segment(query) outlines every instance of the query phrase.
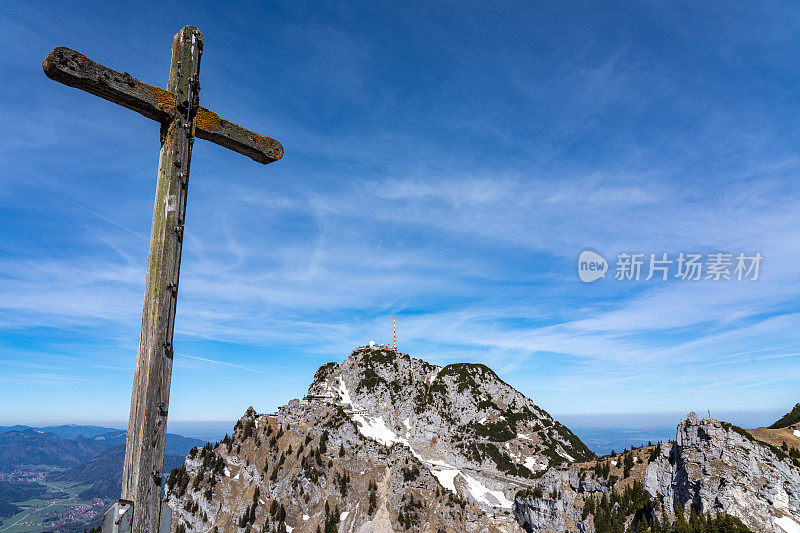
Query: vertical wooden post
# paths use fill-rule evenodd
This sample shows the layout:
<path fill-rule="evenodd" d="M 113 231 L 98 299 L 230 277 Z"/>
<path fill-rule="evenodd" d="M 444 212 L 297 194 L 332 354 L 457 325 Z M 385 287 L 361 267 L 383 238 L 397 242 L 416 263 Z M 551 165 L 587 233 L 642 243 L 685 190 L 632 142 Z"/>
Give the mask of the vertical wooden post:
<path fill-rule="evenodd" d="M 122 483 L 122 498 L 134 502 L 133 533 L 154 533 L 158 531 L 160 516 L 160 495 L 173 354 L 172 345 L 190 161 L 194 135 L 194 116 L 199 106 L 199 69 L 203 40 L 201 32 L 193 26 L 185 26 L 173 37 L 171 65 L 167 90 L 176 96 L 176 112 L 171 120 L 161 125 L 161 145 L 140 338 L 135 368 Z"/>

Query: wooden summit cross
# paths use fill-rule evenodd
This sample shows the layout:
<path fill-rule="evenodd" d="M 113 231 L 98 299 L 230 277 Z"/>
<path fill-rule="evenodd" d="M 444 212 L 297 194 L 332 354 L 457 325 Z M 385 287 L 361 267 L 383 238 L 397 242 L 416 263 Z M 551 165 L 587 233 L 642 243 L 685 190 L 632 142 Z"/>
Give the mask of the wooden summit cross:
<path fill-rule="evenodd" d="M 161 143 L 140 339 L 135 368 L 127 437 L 121 496 L 127 506 L 134 505 L 132 532 L 153 533 L 158 531 L 161 513 L 160 497 L 173 353 L 172 344 L 191 153 L 194 137 L 205 139 L 245 155 L 264 165 L 282 158 L 283 148 L 278 141 L 255 133 L 224 119 L 199 105 L 199 69 L 204 37 L 196 27 L 186 26 L 174 36 L 169 79 L 166 90 L 146 84 L 125 73 L 118 72 L 93 61 L 80 53 L 65 47 L 55 48 L 43 62 L 43 69 L 48 78 L 78 88 L 133 110 L 161 124 Z"/>

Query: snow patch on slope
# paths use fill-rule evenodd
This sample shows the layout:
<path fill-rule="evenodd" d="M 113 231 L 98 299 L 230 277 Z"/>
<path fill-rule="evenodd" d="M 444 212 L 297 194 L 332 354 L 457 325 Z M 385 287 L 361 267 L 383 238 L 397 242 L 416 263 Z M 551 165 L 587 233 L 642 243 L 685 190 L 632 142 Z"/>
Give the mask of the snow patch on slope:
<path fill-rule="evenodd" d="M 466 484 L 467 490 L 474 500 L 482 504 L 493 507 L 512 508 L 513 502 L 508 499 L 502 491 L 489 489 L 476 479 L 449 464 L 442 461 L 423 461 L 431 472 L 445 488 L 457 494 L 458 492 L 455 486 L 455 479 L 460 476 Z"/>
<path fill-rule="evenodd" d="M 774 519 L 775 524 L 779 526 L 784 532 L 789 533 L 800 533 L 800 524 L 788 516 L 782 516 L 782 517 Z"/>
<path fill-rule="evenodd" d="M 399 438 L 385 423 L 382 416 L 375 418 L 365 415 L 353 415 L 352 418 L 357 424 L 360 433 L 366 437 L 371 438 L 386 446 L 390 446 L 396 443 L 408 443 L 403 439 Z"/>
<path fill-rule="evenodd" d="M 486 505 L 497 507 L 510 508 L 514 505 L 505 495 L 502 491 L 489 489 L 478 481 L 465 473 L 461 472 L 460 473 L 467 483 L 468 490 L 475 500 Z"/>
<path fill-rule="evenodd" d="M 460 471 L 456 469 L 446 470 L 448 469 L 441 470 L 437 468 L 430 468 L 431 473 L 438 479 L 442 486 L 454 493 L 457 493 L 454 481 L 456 476 L 460 474 Z"/>

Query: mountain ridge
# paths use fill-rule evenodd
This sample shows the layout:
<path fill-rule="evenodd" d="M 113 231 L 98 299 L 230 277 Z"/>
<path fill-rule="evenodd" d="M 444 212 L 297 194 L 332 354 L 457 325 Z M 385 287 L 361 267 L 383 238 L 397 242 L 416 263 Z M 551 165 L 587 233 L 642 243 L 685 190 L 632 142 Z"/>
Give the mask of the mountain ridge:
<path fill-rule="evenodd" d="M 72 467 L 85 462 L 99 455 L 109 448 L 124 446 L 127 433 L 123 430 L 112 430 L 106 433 L 97 434 L 90 438 L 80 434 L 71 438 L 63 438 L 54 433 L 24 426 L 19 426 L 27 429 L 20 431 L 15 429 L 0 433 L 0 473 L 9 472 L 22 465 L 44 465 L 64 467 Z M 166 454 L 185 456 L 192 447 L 204 443 L 199 440 L 169 433 L 166 437 Z M 107 428 L 95 427 L 99 430 Z"/>
<path fill-rule="evenodd" d="M 173 528 L 177 531 L 228 531 L 257 530 L 302 533 L 320 531 L 388 532 L 407 529 L 453 533 L 465 532 L 516 533 L 521 531 L 509 515 L 496 518 L 481 508 L 447 492 L 407 447 L 397 444 L 387 446 L 362 434 L 355 423 L 340 407 L 327 403 L 302 404 L 295 399 L 279 409 L 277 415 L 258 415 L 251 407 L 235 426 L 231 436 L 218 443 L 193 450 L 181 468 L 173 471 L 167 479 L 167 498 L 175 517 Z"/>
<path fill-rule="evenodd" d="M 362 347 L 353 351 L 342 364 L 329 363 L 319 368 L 308 391 L 309 397 L 333 393 L 339 400 L 364 413 L 355 415 L 368 425 L 380 418 L 390 431 L 407 439 L 410 446 L 424 456 L 437 461 L 455 461 L 454 467 L 489 468 L 494 475 L 507 475 L 520 478 L 531 478 L 552 464 L 594 458 L 593 452 L 575 435 L 532 401 L 502 380 L 488 366 L 478 363 L 456 363 L 440 367 L 384 347 Z M 492 456 L 494 467 L 480 458 L 487 454 Z M 438 441 L 430 446 L 430 436 L 436 434 Z"/>
<path fill-rule="evenodd" d="M 514 493 L 552 465 L 593 458 L 594 454 L 568 429 L 496 375 L 486 364 L 457 363 L 441 367 L 383 347 L 362 347 L 353 351 L 342 363 L 328 363 L 318 367 L 305 398 L 291 400 L 274 415 L 257 415 L 251 407 L 237 423 L 232 434 L 221 442 L 191 451 L 183 467 L 172 472 L 167 481 L 168 498 L 182 528 L 201 532 L 214 525 L 227 532 L 255 526 L 292 528 L 295 533 L 316 531 L 316 526 L 329 532 L 333 520 L 345 531 L 391 531 L 398 528 L 428 531 L 521 531 L 511 515 Z M 339 511 L 339 520 L 334 520 L 334 507 Z"/>
<path fill-rule="evenodd" d="M 419 531 L 438 532 L 614 533 L 623 531 L 696 532 L 704 531 L 788 533 L 800 525 L 800 446 L 790 430 L 744 430 L 723 422 L 691 415 L 676 428 L 676 441 L 661 442 L 597 458 L 574 433 L 482 364 L 456 363 L 440 367 L 384 347 L 356 348 L 344 361 L 319 366 L 303 399 L 293 399 L 270 415 L 257 414 L 251 406 L 223 441 L 192 450 L 183 465 L 168 475 L 166 495 L 175 515 L 174 531 L 262 531 L 303 533 Z"/>

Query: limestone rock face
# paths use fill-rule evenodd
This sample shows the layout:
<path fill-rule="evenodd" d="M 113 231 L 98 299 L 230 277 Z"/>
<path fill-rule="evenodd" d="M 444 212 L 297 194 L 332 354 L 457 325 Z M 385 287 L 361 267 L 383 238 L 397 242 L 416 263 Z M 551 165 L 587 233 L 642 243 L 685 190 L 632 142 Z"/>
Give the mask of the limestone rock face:
<path fill-rule="evenodd" d="M 328 404 L 302 405 L 295 401 L 280 409 L 277 416 L 259 415 L 250 409 L 237 423 L 232 436 L 215 445 L 210 445 L 190 453 L 183 467 L 172 472 L 167 481 L 167 502 L 173 510 L 173 532 L 179 527 L 191 532 L 291 531 L 295 533 L 313 533 L 317 531 L 343 531 L 363 533 L 408 530 L 436 533 L 516 533 L 520 531 L 513 519 L 492 516 L 479 507 L 448 494 L 408 448 L 400 445 L 387 447 L 362 435 L 340 408 Z"/>
<path fill-rule="evenodd" d="M 540 498 L 520 497 L 515 508 L 515 516 L 519 524 L 527 531 L 560 532 L 568 531 L 566 523 L 566 511 L 563 502 Z"/>
<path fill-rule="evenodd" d="M 677 426 L 676 443 L 671 447 L 664 447 L 661 456 L 647 467 L 645 488 L 652 498 L 659 500 L 668 509 L 673 509 L 680 505 L 687 509 L 690 504 L 702 512 L 721 511 L 739 518 L 754 531 L 785 533 L 778 523 L 786 524 L 793 520 L 800 526 L 800 473 L 781 450 L 756 440 L 747 432 L 729 424 L 711 418 L 701 419 L 694 413 L 690 413 L 686 420 Z"/>
<path fill-rule="evenodd" d="M 615 482 L 613 478 L 605 478 L 594 473 L 589 466 L 598 462 L 592 462 L 576 465 L 565 465 L 549 469 L 536 481 L 535 490 L 520 491 L 516 496 L 513 509 L 515 519 L 526 532 L 567 533 L 592 533 L 594 529 L 592 517 L 581 515 L 587 498 L 594 498 L 610 492 Z"/>
<path fill-rule="evenodd" d="M 800 530 L 800 463 L 773 445 L 758 440 L 747 431 L 727 423 L 709 418 L 702 420 L 693 412 L 677 426 L 675 442 L 660 443 L 583 463 L 553 467 L 542 474 L 532 489 L 518 493 L 514 503 L 514 514 L 519 524 L 528 532 L 552 532 L 589 533 L 593 531 L 598 502 L 613 491 L 618 495 L 630 489 L 645 502 L 624 512 L 615 507 L 613 513 L 619 520 L 623 529 L 630 527 L 645 514 L 651 519 L 674 521 L 680 509 L 716 514 L 723 513 L 738 518 L 755 533 L 793 533 Z M 790 431 L 781 434 L 789 439 Z M 763 428 L 752 432 L 764 432 Z"/>
<path fill-rule="evenodd" d="M 606 482 L 585 475 L 582 480 L 577 467 L 563 467 L 549 469 L 537 482 L 537 487 L 542 490 L 540 495 L 522 492 L 515 498 L 514 515 L 521 527 L 529 532 L 566 533 L 589 533 L 594 531 L 592 520 L 580 516 L 586 496 L 605 493 L 610 490 Z"/>

